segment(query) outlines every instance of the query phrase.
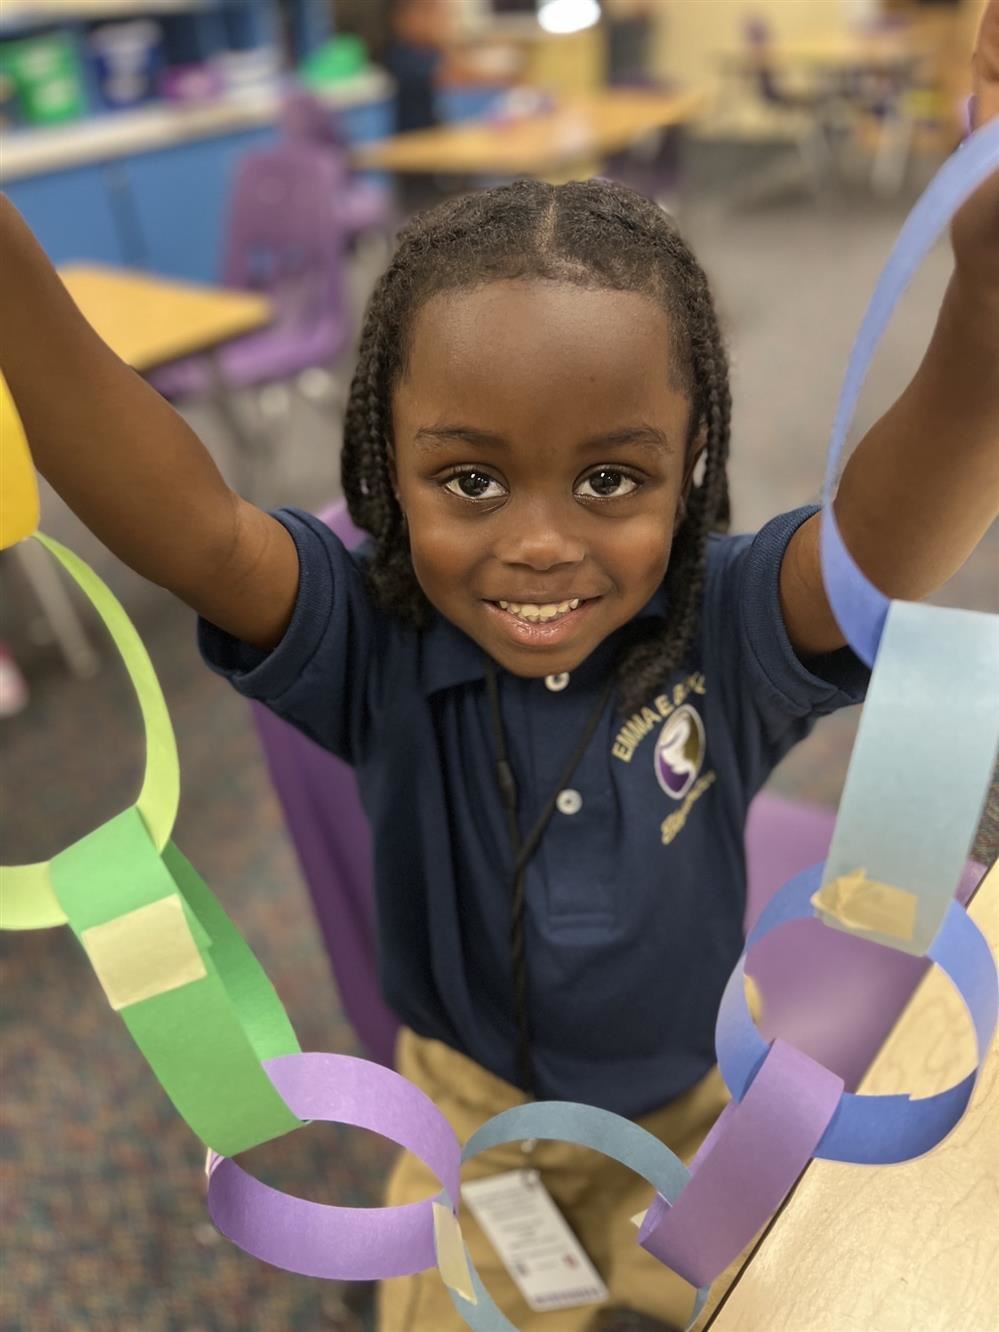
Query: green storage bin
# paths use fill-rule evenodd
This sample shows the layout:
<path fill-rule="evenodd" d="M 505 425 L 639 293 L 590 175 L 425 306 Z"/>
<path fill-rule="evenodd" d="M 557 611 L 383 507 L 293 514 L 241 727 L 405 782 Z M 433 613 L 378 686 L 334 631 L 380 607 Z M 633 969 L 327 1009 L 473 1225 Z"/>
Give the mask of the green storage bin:
<path fill-rule="evenodd" d="M 52 33 L 4 44 L 0 51 L 0 69 L 12 82 L 16 89 L 21 119 L 30 124 L 45 125 L 74 120 L 83 116 L 87 109 L 83 77 L 75 44 L 67 34 Z"/>
<path fill-rule="evenodd" d="M 304 83 L 311 87 L 321 87 L 343 81 L 356 75 L 364 70 L 368 63 L 367 49 L 363 41 L 354 35 L 343 35 L 334 38 L 316 50 L 301 66 L 300 73 Z"/>

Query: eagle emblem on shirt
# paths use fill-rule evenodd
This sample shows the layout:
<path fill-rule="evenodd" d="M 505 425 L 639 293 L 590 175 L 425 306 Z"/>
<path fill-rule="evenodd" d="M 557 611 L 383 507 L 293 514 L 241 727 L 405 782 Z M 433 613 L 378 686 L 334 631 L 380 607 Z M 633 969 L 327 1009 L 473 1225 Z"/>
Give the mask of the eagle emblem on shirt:
<path fill-rule="evenodd" d="M 681 800 L 694 784 L 701 770 L 705 755 L 705 734 L 703 722 L 697 710 L 689 704 L 685 704 L 672 713 L 663 726 L 656 741 L 653 758 L 657 780 L 666 795 L 675 800 Z"/>

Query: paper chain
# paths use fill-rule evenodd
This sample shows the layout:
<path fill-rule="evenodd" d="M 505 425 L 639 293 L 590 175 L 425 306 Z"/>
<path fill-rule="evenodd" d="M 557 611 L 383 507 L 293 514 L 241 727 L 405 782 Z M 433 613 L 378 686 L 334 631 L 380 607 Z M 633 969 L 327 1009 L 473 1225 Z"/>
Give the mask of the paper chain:
<path fill-rule="evenodd" d="M 829 450 L 822 522 L 823 573 L 830 602 L 847 641 L 874 670 L 829 856 L 785 885 L 765 909 L 726 988 L 715 1033 L 719 1066 L 732 1097 L 689 1169 L 661 1142 L 630 1121 L 587 1105 L 537 1102 L 503 1112 L 461 1145 L 433 1101 L 391 1069 L 342 1054 L 303 1054 L 284 1009 L 260 966 L 198 874 L 170 841 L 180 792 L 176 745 L 166 706 L 148 655 L 121 606 L 91 570 L 58 542 L 36 535 L 87 594 L 114 637 L 139 696 L 148 745 L 145 778 L 136 804 L 46 864 L 4 868 L 3 926 L 37 928 L 68 922 L 90 957 L 98 978 L 181 1115 L 209 1149 L 208 1207 L 218 1229 L 251 1254 L 290 1271 L 329 1279 L 379 1279 L 437 1267 L 468 1327 L 486 1332 L 512 1329 L 469 1263 L 458 1221 L 461 1164 L 494 1146 L 531 1138 L 570 1141 L 603 1152 L 644 1177 L 654 1194 L 636 1241 L 697 1288 L 692 1320 L 703 1305 L 709 1284 L 768 1220 L 812 1156 L 864 1164 L 904 1161 L 929 1150 L 951 1131 L 966 1108 L 997 1023 L 999 984 L 989 945 L 954 897 L 999 738 L 999 617 L 890 601 L 871 585 L 847 552 L 830 507 L 846 436 L 871 356 L 909 279 L 957 206 L 999 166 L 999 123 L 979 131 L 946 163 L 907 221 L 868 308 L 849 364 Z M 771 930 L 814 915 L 834 927 L 930 959 L 946 971 L 961 994 L 975 1029 L 979 1068 L 952 1089 L 927 1098 L 851 1095 L 836 1076 L 778 1038 L 769 1045 L 760 1038 L 745 1003 L 745 957 Z M 342 1208 L 309 1202 L 269 1189 L 228 1158 L 315 1119 L 365 1127 L 414 1152 L 443 1185 L 438 1199 L 394 1208 Z M 918 789 L 937 758 L 921 718 L 947 687 L 950 774 L 929 815 Z M 2 524 L 14 541 L 34 531 L 38 509 L 23 478 L 14 476 L 22 512 Z M 17 442 L 9 400 L 3 407 L 6 477 Z"/>

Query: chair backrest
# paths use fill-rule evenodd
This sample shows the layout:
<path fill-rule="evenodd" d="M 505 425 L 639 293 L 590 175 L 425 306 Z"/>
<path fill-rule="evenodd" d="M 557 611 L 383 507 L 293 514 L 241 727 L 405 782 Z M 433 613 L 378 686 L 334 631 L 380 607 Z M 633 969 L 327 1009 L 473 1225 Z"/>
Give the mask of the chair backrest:
<path fill-rule="evenodd" d="M 353 769 L 260 705 L 253 704 L 253 715 L 270 773 L 328 953 L 344 1011 L 370 1056 L 387 1065 L 392 1065 L 398 1020 L 383 1001 L 377 976 L 371 833 L 360 801 Z M 364 534 L 352 524 L 343 501 L 320 515 L 348 547 L 358 545 Z"/>
<path fill-rule="evenodd" d="M 345 183 L 345 170 L 337 152 L 308 141 L 289 141 L 246 154 L 238 164 L 229 202 L 222 277 L 228 286 L 266 291 L 276 306 L 280 321 L 310 321 L 334 302 L 338 310 L 343 304 L 345 230 L 338 205 Z"/>
<path fill-rule="evenodd" d="M 346 1015 L 372 1057 L 391 1065 L 398 1020 L 385 1004 L 378 986 L 372 886 L 371 832 L 359 800 L 353 770 L 259 705 L 253 705 L 255 723 L 328 953 Z M 749 968 L 763 996 L 763 1036 L 780 1036 L 844 1078 L 849 1089 L 857 1085 L 927 967 L 923 961 L 832 930 L 815 920 L 790 924 L 755 949 Z M 745 923 L 749 928 L 777 889 L 796 873 L 826 857 L 835 821 L 835 812 L 762 792 L 752 804 L 746 830 L 748 891 Z M 341 501 L 321 515 L 348 547 L 362 538 Z M 983 868 L 970 864 L 957 896 L 966 901 Z"/>
<path fill-rule="evenodd" d="M 327 106 L 314 95 L 301 86 L 293 86 L 285 93 L 280 114 L 280 125 L 283 133 L 288 140 L 317 144 L 346 153 L 348 140 L 340 118 L 334 108 Z"/>
<path fill-rule="evenodd" d="M 742 24 L 742 35 L 749 59 L 749 65 L 757 90 L 764 101 L 774 105 L 783 105 L 785 100 L 774 70 L 770 55 L 773 42 L 773 33 L 768 20 L 760 16 L 748 16 Z"/>

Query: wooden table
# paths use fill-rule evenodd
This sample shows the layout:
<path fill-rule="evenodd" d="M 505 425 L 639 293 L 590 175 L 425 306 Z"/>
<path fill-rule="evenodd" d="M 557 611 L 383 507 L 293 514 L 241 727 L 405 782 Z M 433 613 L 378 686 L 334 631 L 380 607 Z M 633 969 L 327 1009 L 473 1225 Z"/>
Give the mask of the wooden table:
<path fill-rule="evenodd" d="M 874 1168 L 813 1161 L 707 1326 L 714 1332 L 993 1332 L 999 1324 L 999 1051 L 993 1046 L 966 1116 L 946 1141 L 931 1154 L 901 1165 Z M 920 985 L 859 1090 L 872 1095 L 906 1091 L 917 1097 L 934 1093 L 961 1079 L 975 1064 L 971 1023 L 948 979 L 935 968 Z M 969 911 L 995 952 L 999 952 L 999 865 L 995 865 L 977 892 Z"/>
<path fill-rule="evenodd" d="M 250 494 L 255 481 L 254 462 L 260 448 L 241 419 L 216 355 L 224 344 L 265 327 L 273 317 L 273 309 L 266 297 L 217 287 L 187 283 L 139 271 L 86 265 L 70 265 L 59 268 L 60 277 L 89 323 L 123 360 L 144 375 L 170 362 L 193 355 L 204 355 L 209 376 L 209 398 L 237 450 L 241 490 Z"/>
<path fill-rule="evenodd" d="M 551 113 L 531 115 L 508 124 L 477 121 L 396 135 L 358 149 L 353 160 L 359 167 L 417 174 L 512 177 L 551 175 L 575 164 L 591 161 L 628 147 L 648 133 L 692 120 L 705 108 L 707 98 L 701 90 L 668 95 L 654 92 L 614 90 L 565 100 Z"/>
<path fill-rule="evenodd" d="M 257 296 L 184 284 L 138 272 L 72 264 L 60 270 L 60 276 L 82 313 L 103 339 L 127 364 L 144 374 L 168 362 L 191 354 L 211 352 L 229 340 L 265 326 L 273 315 L 268 301 Z M 20 542 L 13 550 L 71 671 L 83 678 L 98 670 L 99 660 L 73 602 L 49 559 L 35 542 Z M 252 447 L 222 379 L 213 366 L 211 399 L 239 450 L 241 465 L 247 467 Z"/>
<path fill-rule="evenodd" d="M 136 271 L 81 265 L 60 267 L 60 276 L 85 318 L 121 359 L 143 374 L 182 357 L 212 351 L 227 342 L 265 326 L 273 318 L 270 304 L 264 297 L 212 287 L 192 285 Z"/>

